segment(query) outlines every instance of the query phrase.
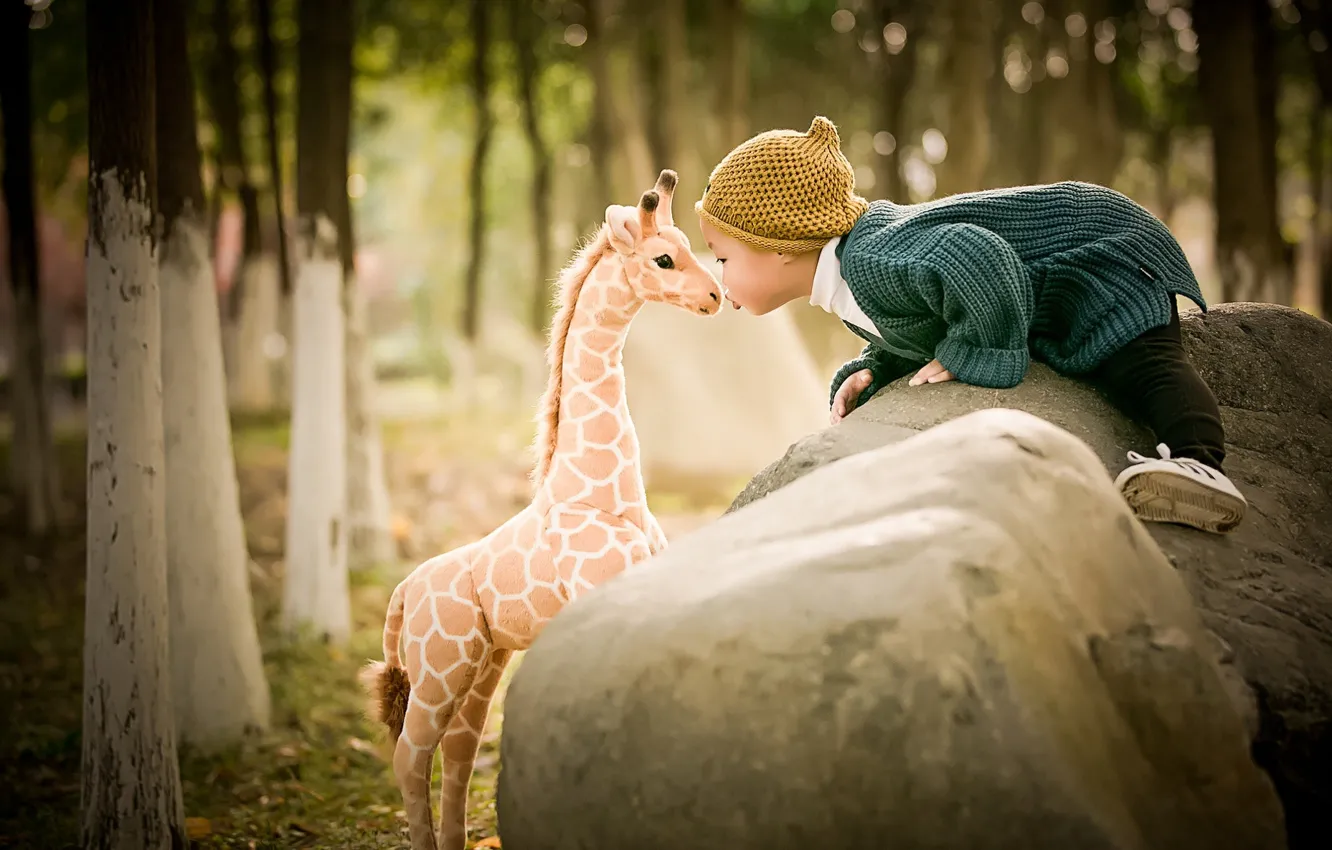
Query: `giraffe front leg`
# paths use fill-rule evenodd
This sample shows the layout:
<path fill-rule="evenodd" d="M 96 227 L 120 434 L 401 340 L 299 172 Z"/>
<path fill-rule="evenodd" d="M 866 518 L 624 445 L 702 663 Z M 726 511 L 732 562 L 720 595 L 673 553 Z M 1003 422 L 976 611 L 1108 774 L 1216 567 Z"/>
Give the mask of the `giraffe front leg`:
<path fill-rule="evenodd" d="M 443 738 L 444 769 L 441 788 L 439 850 L 464 850 L 467 837 L 466 818 L 469 786 L 480 744 L 495 692 L 512 653 L 504 648 L 492 652 L 458 713 L 454 716 Z"/>
<path fill-rule="evenodd" d="M 668 541 L 664 531 L 661 527 L 655 516 L 649 514 L 646 532 L 650 554 L 654 556 L 661 554 L 667 549 Z"/>
<path fill-rule="evenodd" d="M 648 536 L 643 530 L 622 517 L 589 506 L 563 505 L 552 511 L 547 536 L 560 585 L 569 603 L 633 565 L 651 556 L 652 552 Z"/>

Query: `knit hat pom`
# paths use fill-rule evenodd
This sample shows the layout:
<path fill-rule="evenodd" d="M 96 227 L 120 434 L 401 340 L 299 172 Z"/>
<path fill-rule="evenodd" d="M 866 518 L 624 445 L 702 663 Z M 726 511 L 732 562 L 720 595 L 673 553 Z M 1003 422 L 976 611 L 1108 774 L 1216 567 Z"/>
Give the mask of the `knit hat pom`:
<path fill-rule="evenodd" d="M 834 149 L 840 149 L 840 138 L 836 126 L 827 118 L 823 116 L 815 116 L 806 135 L 810 138 L 821 142 Z"/>

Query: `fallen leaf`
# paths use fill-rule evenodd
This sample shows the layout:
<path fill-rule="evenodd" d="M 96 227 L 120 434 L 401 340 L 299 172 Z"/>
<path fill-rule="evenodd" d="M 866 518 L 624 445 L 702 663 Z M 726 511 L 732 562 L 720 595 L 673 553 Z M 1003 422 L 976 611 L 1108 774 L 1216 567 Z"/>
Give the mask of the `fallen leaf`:
<path fill-rule="evenodd" d="M 307 823 L 293 821 L 288 825 L 295 830 L 310 835 L 316 836 L 321 834 L 321 830 Z"/>
<path fill-rule="evenodd" d="M 499 836 L 491 836 L 478 841 L 473 846 L 474 850 L 478 850 L 481 848 L 501 848 L 501 842 Z"/>
<path fill-rule="evenodd" d="M 277 753 L 280 757 L 293 759 L 298 757 L 298 752 L 295 746 L 288 744 L 278 748 Z"/>
<path fill-rule="evenodd" d="M 347 742 L 347 746 L 352 750 L 372 755 L 379 755 L 378 749 L 372 743 L 356 737 L 350 737 Z"/>
<path fill-rule="evenodd" d="M 185 820 L 185 825 L 187 837 L 191 839 L 200 839 L 211 834 L 211 823 L 209 819 L 200 817 L 187 817 Z"/>

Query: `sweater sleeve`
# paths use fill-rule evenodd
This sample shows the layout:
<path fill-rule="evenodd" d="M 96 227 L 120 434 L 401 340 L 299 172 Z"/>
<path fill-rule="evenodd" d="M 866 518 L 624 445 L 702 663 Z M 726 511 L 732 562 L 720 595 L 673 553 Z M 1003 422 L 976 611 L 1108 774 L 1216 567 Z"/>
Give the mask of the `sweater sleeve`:
<path fill-rule="evenodd" d="M 946 326 L 945 337 L 935 349 L 935 358 L 961 382 L 991 388 L 1006 388 L 1020 384 L 1029 364 L 1028 332 L 1033 311 L 1033 290 L 1024 263 L 1010 244 L 992 231 L 970 224 L 940 224 L 925 263 L 931 274 L 917 276 L 918 282 L 931 288 L 925 295 Z"/>
<path fill-rule="evenodd" d="M 919 366 L 880 348 L 871 343 L 866 345 L 858 357 L 843 364 L 834 375 L 830 388 L 829 405 L 831 410 L 837 391 L 849 376 L 863 369 L 870 369 L 873 376 L 871 382 L 858 398 L 856 406 L 861 406 L 883 387 Z"/>

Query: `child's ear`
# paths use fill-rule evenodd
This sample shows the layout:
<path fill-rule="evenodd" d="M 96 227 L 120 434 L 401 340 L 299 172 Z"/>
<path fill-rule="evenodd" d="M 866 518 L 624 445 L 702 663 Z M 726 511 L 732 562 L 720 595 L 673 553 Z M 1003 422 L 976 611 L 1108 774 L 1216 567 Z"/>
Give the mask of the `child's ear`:
<path fill-rule="evenodd" d="M 637 247 L 641 239 L 641 228 L 638 219 L 638 211 L 636 207 L 620 205 L 611 205 L 606 208 L 605 221 L 608 226 L 611 244 L 619 252 L 625 254 L 632 253 Z"/>

